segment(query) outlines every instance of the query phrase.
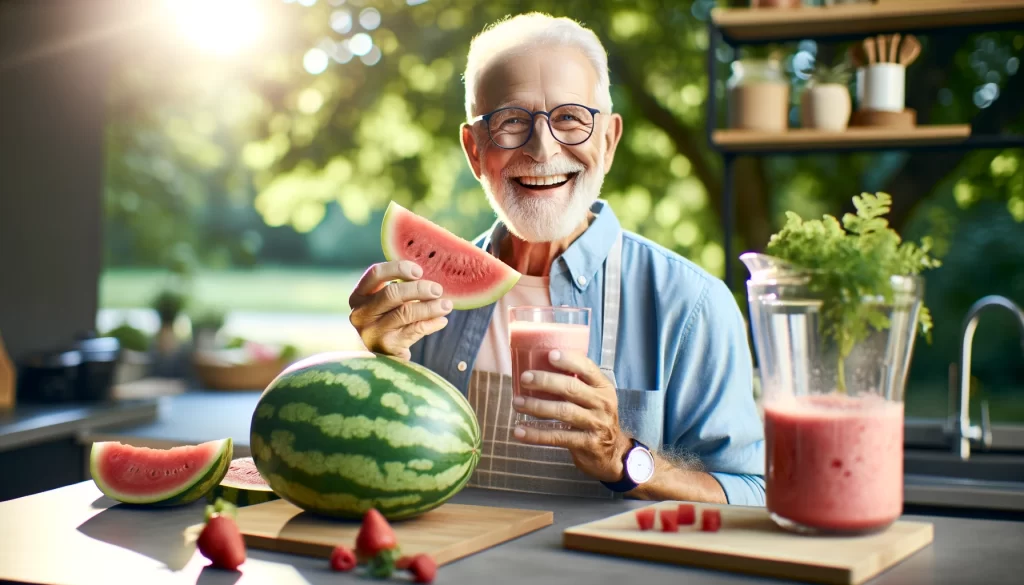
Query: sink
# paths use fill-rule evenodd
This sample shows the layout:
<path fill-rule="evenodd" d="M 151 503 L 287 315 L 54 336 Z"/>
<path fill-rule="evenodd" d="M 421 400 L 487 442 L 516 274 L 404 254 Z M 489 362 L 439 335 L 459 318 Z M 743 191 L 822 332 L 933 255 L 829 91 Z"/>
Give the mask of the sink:
<path fill-rule="evenodd" d="M 911 504 L 985 510 L 1024 511 L 1024 454 L 1009 454 L 974 452 L 966 462 L 951 452 L 904 450 L 904 490 L 906 503 Z"/>

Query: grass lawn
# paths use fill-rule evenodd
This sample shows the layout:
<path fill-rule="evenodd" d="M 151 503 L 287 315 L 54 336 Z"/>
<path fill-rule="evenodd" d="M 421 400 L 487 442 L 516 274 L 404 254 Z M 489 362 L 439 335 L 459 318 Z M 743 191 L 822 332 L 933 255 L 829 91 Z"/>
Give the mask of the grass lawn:
<path fill-rule="evenodd" d="M 340 270 L 335 272 L 323 270 L 276 268 L 263 268 L 250 271 L 235 270 L 202 272 L 195 276 L 191 308 L 215 307 L 225 310 L 238 310 L 280 313 L 284 312 L 348 314 L 348 298 L 354 285 L 361 275 L 362 270 Z M 138 308 L 148 307 L 151 300 L 166 282 L 166 272 L 153 270 L 107 270 L 100 279 L 99 303 L 101 308 L 109 309 Z"/>

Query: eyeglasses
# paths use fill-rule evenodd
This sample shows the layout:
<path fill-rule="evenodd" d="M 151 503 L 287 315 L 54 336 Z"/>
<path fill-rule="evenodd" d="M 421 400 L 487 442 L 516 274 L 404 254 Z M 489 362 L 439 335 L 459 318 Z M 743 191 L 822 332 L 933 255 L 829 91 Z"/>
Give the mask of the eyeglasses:
<path fill-rule="evenodd" d="M 570 146 L 578 145 L 588 140 L 593 133 L 595 118 L 600 110 L 577 104 L 564 104 L 556 107 L 549 112 L 541 111 L 532 112 L 521 107 L 509 107 L 501 108 L 490 113 L 478 116 L 469 121 L 471 125 L 483 120 L 487 126 L 489 136 L 493 143 L 502 149 L 516 149 L 526 144 L 532 136 L 536 115 L 546 115 L 549 129 L 556 140 L 561 143 Z"/>

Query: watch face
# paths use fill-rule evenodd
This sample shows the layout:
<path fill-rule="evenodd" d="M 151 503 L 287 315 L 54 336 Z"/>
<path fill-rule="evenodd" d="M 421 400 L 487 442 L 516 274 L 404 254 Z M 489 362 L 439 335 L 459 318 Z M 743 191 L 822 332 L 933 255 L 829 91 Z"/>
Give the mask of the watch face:
<path fill-rule="evenodd" d="M 631 451 L 626 462 L 626 471 L 634 483 L 641 484 L 647 481 L 653 476 L 654 470 L 654 458 L 649 450 L 641 448 L 636 448 Z"/>

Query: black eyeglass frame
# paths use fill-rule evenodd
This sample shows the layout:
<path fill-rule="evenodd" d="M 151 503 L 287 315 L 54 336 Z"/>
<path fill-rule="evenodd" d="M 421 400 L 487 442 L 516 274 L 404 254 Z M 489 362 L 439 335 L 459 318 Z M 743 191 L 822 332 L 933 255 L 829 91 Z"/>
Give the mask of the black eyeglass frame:
<path fill-rule="evenodd" d="M 480 121 L 484 121 L 491 142 L 500 148 L 507 150 L 514 150 L 525 146 L 531 140 L 535 125 L 536 116 L 543 114 L 546 118 L 548 128 L 553 138 L 560 143 L 567 146 L 576 146 L 589 140 L 592 135 L 597 122 L 597 115 L 602 112 L 598 109 L 576 103 L 566 103 L 554 107 L 550 112 L 541 110 L 532 111 L 516 106 L 507 106 L 472 118 L 468 123 L 472 125 Z M 580 107 L 588 111 L 593 117 L 593 123 L 587 136 L 579 142 L 569 143 L 558 139 L 551 126 L 551 113 L 565 106 L 573 106 Z M 525 139 L 520 145 L 513 147 L 504 147 L 496 141 L 491 133 L 489 121 L 492 116 L 506 110 L 517 110 L 530 115 L 530 127 Z"/>

